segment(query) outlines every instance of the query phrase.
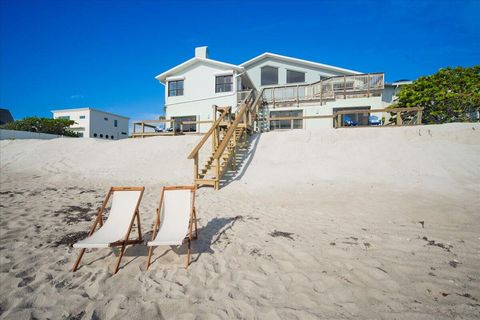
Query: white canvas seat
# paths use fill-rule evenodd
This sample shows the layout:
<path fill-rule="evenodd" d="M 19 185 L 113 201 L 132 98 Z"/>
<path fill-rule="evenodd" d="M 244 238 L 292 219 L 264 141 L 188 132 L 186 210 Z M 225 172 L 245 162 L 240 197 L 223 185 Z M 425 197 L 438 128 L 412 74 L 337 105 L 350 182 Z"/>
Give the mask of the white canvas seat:
<path fill-rule="evenodd" d="M 178 246 L 182 245 L 184 240 L 187 238 L 188 242 L 187 266 L 188 268 L 191 251 L 190 244 L 191 239 L 196 239 L 197 235 L 196 214 L 194 204 L 195 190 L 195 186 L 171 186 L 162 188 L 160 203 L 157 209 L 155 222 L 153 232 L 152 240 L 146 243 L 149 248 L 149 253 L 147 267 L 148 268 L 150 264 L 153 247 L 165 245 L 174 245 Z M 195 225 L 195 237 L 192 236 L 193 225 Z"/>
<path fill-rule="evenodd" d="M 74 248 L 81 248 L 82 250 L 74 266 L 73 271 L 77 269 L 79 263 L 84 253 L 86 248 L 106 248 L 114 246 L 123 246 L 115 269 L 115 274 L 118 270 L 119 264 L 124 252 L 126 244 L 142 243 L 142 237 L 140 227 L 140 220 L 138 207 L 144 192 L 144 187 L 112 187 L 109 191 L 102 205 L 97 214 L 93 225 L 87 238 L 78 242 L 73 245 Z M 129 239 L 130 233 L 136 218 L 139 238 L 133 240 Z M 104 223 L 102 215 L 110 197 L 112 198 L 112 203 L 109 215 Z M 96 225 L 100 225 L 99 229 L 95 231 Z"/>

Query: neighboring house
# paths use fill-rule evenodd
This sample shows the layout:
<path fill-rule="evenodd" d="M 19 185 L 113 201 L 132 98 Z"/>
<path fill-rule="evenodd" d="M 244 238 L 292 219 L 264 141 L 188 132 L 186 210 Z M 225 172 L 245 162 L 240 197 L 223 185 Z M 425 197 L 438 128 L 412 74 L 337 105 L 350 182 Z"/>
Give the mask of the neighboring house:
<path fill-rule="evenodd" d="M 14 120 L 9 110 L 7 109 L 0 109 L 0 125 L 3 125 L 14 121 Z"/>
<path fill-rule="evenodd" d="M 81 137 L 90 138 L 95 138 L 113 140 L 128 138 L 128 134 L 129 118 L 111 113 L 91 108 L 81 108 L 77 109 L 73 109 L 55 110 L 51 111 L 55 119 L 67 119 L 75 121 L 75 124 L 70 127 L 71 130 L 79 133 Z"/>
<path fill-rule="evenodd" d="M 399 80 L 394 82 L 385 84 L 385 87 L 382 98 L 383 96 L 384 101 L 393 103 L 397 102 L 398 98 L 397 95 L 399 92 L 401 87 L 405 85 L 412 84 L 413 81 L 409 80 Z"/>
<path fill-rule="evenodd" d="M 384 73 L 367 74 L 352 70 L 270 53 L 264 53 L 239 65 L 235 65 L 210 59 L 207 47 L 195 48 L 195 57 L 157 76 L 156 79 L 165 85 L 165 115 L 167 119 L 177 119 L 181 121 L 211 121 L 214 116 L 213 105 L 230 106 L 235 110 L 248 91 L 254 88 L 258 93 L 262 92 L 265 103 L 262 109 L 264 122 L 261 129 L 267 130 L 325 127 L 333 127 L 333 121 L 324 119 L 282 120 L 274 120 L 275 117 L 296 117 L 330 115 L 337 111 L 367 109 L 382 109 L 390 105 L 396 92 L 396 85 L 384 93 Z M 349 117 L 361 124 L 368 124 L 368 114 L 353 114 Z M 194 126 L 189 131 L 206 132 L 211 125 L 207 123 Z M 371 113 L 381 119 L 384 113 Z"/>

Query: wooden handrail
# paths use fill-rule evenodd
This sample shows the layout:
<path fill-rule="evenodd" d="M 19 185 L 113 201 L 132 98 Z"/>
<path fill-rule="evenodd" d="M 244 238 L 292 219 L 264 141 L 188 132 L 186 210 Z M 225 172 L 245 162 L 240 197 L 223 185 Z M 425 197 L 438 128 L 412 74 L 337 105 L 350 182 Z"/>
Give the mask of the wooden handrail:
<path fill-rule="evenodd" d="M 409 108 L 396 108 L 374 109 L 355 110 L 347 111 L 349 110 L 338 111 L 330 115 L 322 115 L 304 116 L 282 117 L 268 117 L 268 121 L 283 120 L 295 120 L 318 119 L 323 119 L 334 118 L 339 115 L 346 114 L 369 113 L 386 112 L 398 113 L 399 112 L 414 112 L 423 111 L 423 107 L 411 107 Z"/>
<path fill-rule="evenodd" d="M 406 107 L 402 108 L 394 108 L 374 109 L 354 110 L 346 110 L 338 111 L 333 114 L 333 116 L 335 116 L 339 114 L 350 114 L 365 113 L 386 112 L 398 113 L 399 112 L 409 112 L 422 111 L 424 107 Z"/>
<path fill-rule="evenodd" d="M 213 156 L 214 159 L 218 160 L 223 153 L 226 148 L 229 141 L 241 120 L 243 119 L 243 115 L 244 115 L 248 108 L 254 106 L 260 97 L 259 95 L 254 102 L 249 106 L 248 104 L 248 100 L 249 100 L 254 91 L 255 90 L 251 90 L 251 93 L 245 98 L 243 103 L 241 105 L 239 111 L 235 114 L 235 119 L 230 126 L 218 148 Z"/>
<path fill-rule="evenodd" d="M 192 150 L 188 157 L 188 159 L 193 159 L 198 153 L 201 148 L 208 139 L 210 136 L 218 126 L 228 112 L 228 109 L 224 109 L 218 119 L 213 123 L 211 127 L 207 132 L 202 138 L 195 148 Z"/>

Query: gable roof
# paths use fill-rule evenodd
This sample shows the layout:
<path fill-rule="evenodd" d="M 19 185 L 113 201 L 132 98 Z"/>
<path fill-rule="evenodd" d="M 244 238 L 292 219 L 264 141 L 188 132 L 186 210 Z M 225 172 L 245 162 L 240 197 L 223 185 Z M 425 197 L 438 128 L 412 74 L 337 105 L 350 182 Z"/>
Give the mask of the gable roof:
<path fill-rule="evenodd" d="M 165 83 L 167 77 L 185 69 L 190 66 L 200 62 L 203 62 L 218 66 L 235 70 L 241 72 L 245 71 L 243 67 L 211 59 L 198 57 L 194 57 L 156 76 L 155 78 L 161 82 Z"/>
<path fill-rule="evenodd" d="M 241 66 L 246 68 L 246 67 L 263 59 L 268 58 L 273 58 L 284 61 L 289 62 L 295 63 L 317 68 L 321 68 L 333 71 L 351 74 L 361 74 L 361 72 L 356 71 L 319 63 L 305 60 L 286 56 L 276 54 L 268 52 L 266 52 L 249 60 L 239 65 Z"/>

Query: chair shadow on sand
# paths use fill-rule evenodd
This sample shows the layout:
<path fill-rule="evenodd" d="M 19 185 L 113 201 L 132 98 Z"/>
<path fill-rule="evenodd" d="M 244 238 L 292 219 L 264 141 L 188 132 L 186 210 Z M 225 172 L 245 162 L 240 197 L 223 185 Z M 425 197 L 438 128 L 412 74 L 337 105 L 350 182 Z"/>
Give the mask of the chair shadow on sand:
<path fill-rule="evenodd" d="M 222 237 L 228 230 L 232 229 L 237 220 L 242 220 L 243 216 L 236 216 L 232 217 L 213 218 L 205 226 L 198 228 L 198 239 L 192 241 L 192 254 L 195 255 L 191 261 L 191 263 L 197 262 L 203 253 L 214 253 L 212 246 L 220 242 Z M 145 260 L 148 255 L 148 248 L 145 243 L 129 246 L 125 249 L 124 257 L 134 257 L 130 260 L 126 260 L 124 264 L 121 265 L 120 269 L 123 269 L 133 262 L 143 257 Z M 187 254 L 187 241 L 186 241 L 180 246 L 170 246 L 167 250 L 167 246 L 155 248 L 153 263 L 166 255 L 171 251 L 179 256 L 183 256 Z M 118 256 L 120 251 L 117 247 L 113 247 L 109 252 L 89 262 L 85 263 L 85 265 L 91 265 L 112 255 Z M 143 235 L 145 242 L 150 241 L 152 234 L 152 230 Z M 225 242 L 227 246 L 230 242 Z"/>
<path fill-rule="evenodd" d="M 215 244 L 219 242 L 224 234 L 233 227 L 237 220 L 241 219 L 241 216 L 237 216 L 233 217 L 228 217 L 214 218 L 211 220 L 205 226 L 198 228 L 198 239 L 192 241 L 192 253 L 194 256 L 190 263 L 196 263 L 203 253 L 209 253 L 211 254 L 215 252 L 212 248 Z M 172 251 L 178 255 L 183 256 L 187 254 L 187 247 L 186 241 L 180 246 L 170 246 L 170 248 L 162 247 L 156 248 L 157 255 L 154 255 L 154 260 L 152 261 L 152 265 L 159 259 Z M 131 256 L 138 256 L 129 262 L 129 263 L 134 260 L 139 256 L 148 256 L 148 246 L 141 244 L 143 245 L 132 246 Z M 147 233 L 144 238 L 150 239 L 151 237 L 151 232 Z M 139 249 L 134 250 L 135 247 L 139 247 Z"/>

